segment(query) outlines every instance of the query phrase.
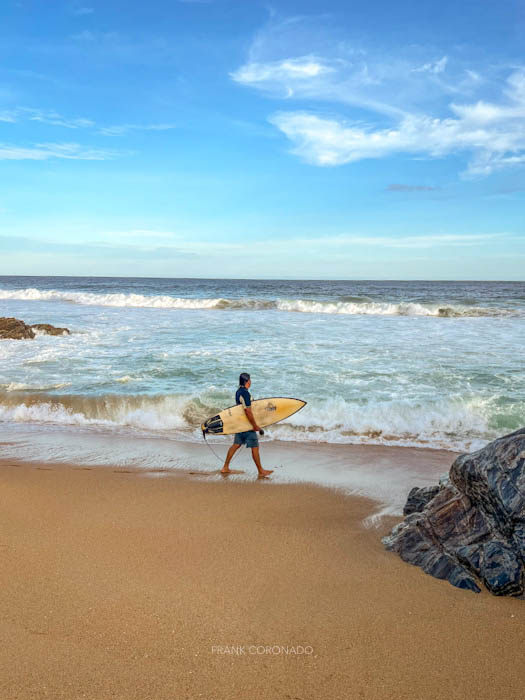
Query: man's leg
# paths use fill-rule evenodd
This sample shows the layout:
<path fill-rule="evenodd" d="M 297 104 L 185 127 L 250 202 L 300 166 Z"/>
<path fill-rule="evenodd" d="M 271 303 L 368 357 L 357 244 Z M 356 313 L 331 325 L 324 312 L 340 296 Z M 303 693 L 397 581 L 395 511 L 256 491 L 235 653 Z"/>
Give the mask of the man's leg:
<path fill-rule="evenodd" d="M 228 451 L 224 465 L 221 471 L 221 473 L 229 473 L 229 465 L 231 460 L 233 456 L 236 452 L 241 446 L 241 445 L 235 443 L 230 446 L 230 447 Z"/>
<path fill-rule="evenodd" d="M 267 476 L 273 472 L 273 470 L 267 470 L 263 469 L 261 464 L 259 451 L 259 447 L 252 447 L 252 457 L 256 465 L 258 472 L 260 476 Z"/>

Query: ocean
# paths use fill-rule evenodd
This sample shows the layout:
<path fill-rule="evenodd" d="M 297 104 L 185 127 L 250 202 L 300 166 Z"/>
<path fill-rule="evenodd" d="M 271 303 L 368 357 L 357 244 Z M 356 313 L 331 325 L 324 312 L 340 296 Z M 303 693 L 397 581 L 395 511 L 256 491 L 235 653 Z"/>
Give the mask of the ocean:
<path fill-rule="evenodd" d="M 95 434 L 132 444 L 133 438 L 147 439 L 154 453 L 156 440 L 201 441 L 200 422 L 232 403 L 240 371 L 252 374 L 252 397 L 289 396 L 306 400 L 309 405 L 288 420 L 267 429 L 266 441 L 422 447 L 467 452 L 525 424 L 525 282 L 318 281 L 46 277 L 0 277 L 0 316 L 14 316 L 28 323 L 49 323 L 70 328 L 72 334 L 56 337 L 39 334 L 33 341 L 0 340 L 0 437 L 4 442 L 0 455 L 30 455 L 31 444 L 61 459 L 68 451 L 59 449 L 59 436 L 67 435 L 70 446 L 78 435 Z M 219 445 L 229 438 L 213 438 Z M 37 440 L 45 431 L 47 442 Z"/>

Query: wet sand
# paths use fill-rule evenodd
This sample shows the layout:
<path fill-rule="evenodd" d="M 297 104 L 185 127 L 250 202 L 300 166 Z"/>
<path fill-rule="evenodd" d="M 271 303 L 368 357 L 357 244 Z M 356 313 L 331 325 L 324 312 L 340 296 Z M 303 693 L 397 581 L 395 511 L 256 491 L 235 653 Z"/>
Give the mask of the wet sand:
<path fill-rule="evenodd" d="M 263 466 L 275 470 L 275 478 L 281 483 L 310 483 L 342 489 L 349 493 L 374 499 L 377 503 L 373 514 L 401 515 L 408 491 L 414 486 L 426 486 L 437 483 L 441 475 L 448 471 L 457 453 L 423 447 L 279 441 L 263 437 L 261 441 L 261 455 Z M 208 446 L 200 438 L 198 442 L 167 435 L 150 435 L 100 430 L 84 430 L 54 426 L 13 425 L 0 423 L 0 461 L 14 456 L 23 461 L 53 461 L 90 466 L 116 466 L 120 468 L 165 469 L 189 472 L 214 472 L 221 468 L 228 448 L 232 441 L 232 436 L 208 436 Z M 231 464 L 232 469 L 245 471 L 248 479 L 254 474 L 255 468 L 249 451 L 243 448 L 236 453 Z"/>
<path fill-rule="evenodd" d="M 0 464 L 0 621 L 0 697 L 10 700 L 53 698 L 100 700 L 264 699 L 309 700 L 432 700 L 437 699 L 522 700 L 525 677 L 522 660 L 525 637 L 525 606 L 523 601 L 461 591 L 430 577 L 384 550 L 379 538 L 399 519 L 383 517 L 378 528 L 364 528 L 363 521 L 378 508 L 375 502 L 311 484 L 240 478 L 194 477 L 166 471 L 5 461 Z"/>

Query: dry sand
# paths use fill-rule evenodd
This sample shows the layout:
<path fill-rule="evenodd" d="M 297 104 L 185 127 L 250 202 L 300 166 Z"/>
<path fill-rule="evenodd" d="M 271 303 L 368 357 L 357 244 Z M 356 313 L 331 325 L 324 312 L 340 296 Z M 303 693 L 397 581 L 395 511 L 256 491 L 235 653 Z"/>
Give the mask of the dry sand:
<path fill-rule="evenodd" d="M 364 529 L 362 521 L 378 504 L 309 484 L 283 484 L 260 481 L 213 480 L 173 474 L 40 464 L 16 464 L 9 460 L 0 465 L 0 639 L 0 699 L 7 700 L 54 698 L 101 700 L 263 699 L 310 700 L 366 699 L 419 700 L 450 699 L 523 700 L 524 694 L 525 602 L 462 591 L 430 577 L 384 550 L 379 538 L 397 519 L 383 520 L 378 529 Z M 279 647 L 311 652 L 285 654 Z"/>

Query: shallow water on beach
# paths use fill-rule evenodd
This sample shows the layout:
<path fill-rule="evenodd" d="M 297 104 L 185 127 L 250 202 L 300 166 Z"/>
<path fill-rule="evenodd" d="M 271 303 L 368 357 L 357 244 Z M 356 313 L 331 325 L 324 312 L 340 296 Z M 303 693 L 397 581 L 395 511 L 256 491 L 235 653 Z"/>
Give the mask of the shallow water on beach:
<path fill-rule="evenodd" d="M 230 467 L 240 473 L 224 477 L 218 474 L 232 437 L 210 436 L 208 447 L 202 443 L 149 434 L 140 435 L 125 428 L 107 430 L 103 428 L 48 426 L 39 429 L 25 424 L 9 425 L 0 423 L 0 459 L 14 459 L 39 465 L 46 463 L 53 467 L 57 464 L 81 465 L 89 470 L 103 467 L 134 472 L 139 476 L 154 478 L 167 478 L 176 474 L 187 474 L 194 480 L 258 482 L 262 484 L 310 483 L 369 498 L 377 503 L 365 521 L 365 525 L 375 525 L 383 515 L 401 515 L 408 491 L 414 486 L 434 485 L 448 469 L 457 455 L 451 452 L 433 449 L 362 445 L 322 444 L 283 442 L 264 437 L 261 441 L 261 456 L 265 467 L 274 471 L 269 479 L 259 479 L 249 449 L 240 449 L 234 457 Z"/>
<path fill-rule="evenodd" d="M 0 346 L 0 419 L 4 430 L 17 424 L 36 431 L 52 426 L 75 428 L 154 439 L 202 440 L 198 427 L 206 417 L 231 404 L 240 370 L 251 372 L 253 398 L 277 395 L 306 399 L 308 406 L 287 421 L 267 430 L 269 440 L 323 443 L 411 446 L 461 451 L 476 449 L 495 437 L 513 431 L 525 423 L 525 282 L 442 282 L 202 280 L 91 278 L 1 277 L 0 282 L 0 316 L 17 316 L 28 323 L 46 322 L 70 328 L 71 336 L 53 337 L 39 334 L 33 341 L 1 341 Z"/>

